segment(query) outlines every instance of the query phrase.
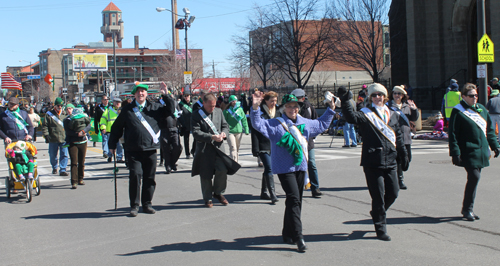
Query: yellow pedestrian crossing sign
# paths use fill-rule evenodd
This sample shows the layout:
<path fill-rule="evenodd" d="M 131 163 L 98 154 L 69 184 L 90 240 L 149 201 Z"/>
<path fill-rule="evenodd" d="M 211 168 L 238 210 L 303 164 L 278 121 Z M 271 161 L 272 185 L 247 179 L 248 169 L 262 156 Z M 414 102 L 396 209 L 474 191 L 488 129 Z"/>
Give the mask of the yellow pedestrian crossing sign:
<path fill-rule="evenodd" d="M 488 36 L 487 34 L 484 34 L 478 43 L 478 63 L 493 63 L 494 61 L 494 44 Z"/>

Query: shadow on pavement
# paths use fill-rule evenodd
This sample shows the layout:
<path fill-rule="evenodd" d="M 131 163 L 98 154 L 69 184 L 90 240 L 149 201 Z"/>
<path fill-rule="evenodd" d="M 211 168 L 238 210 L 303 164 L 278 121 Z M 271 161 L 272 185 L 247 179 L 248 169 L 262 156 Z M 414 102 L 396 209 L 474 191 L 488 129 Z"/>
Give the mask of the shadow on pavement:
<path fill-rule="evenodd" d="M 366 186 L 362 186 L 364 187 L 331 187 L 333 188 L 325 187 L 321 187 L 320 190 L 323 191 L 355 191 L 368 190 Z"/>
<path fill-rule="evenodd" d="M 229 205 L 234 204 L 264 204 L 271 202 L 268 200 L 261 200 L 259 196 L 254 195 L 250 194 L 224 194 L 229 203 Z M 200 199 L 201 200 L 181 201 L 168 203 L 168 205 L 154 205 L 154 208 L 158 210 L 178 209 L 199 208 L 205 208 L 204 201 Z M 222 206 L 217 199 L 213 198 L 212 200 L 215 207 L 220 207 Z"/>
<path fill-rule="evenodd" d="M 80 219 L 85 218 L 89 219 L 102 218 L 107 218 L 127 216 L 129 215 L 130 208 L 119 208 L 115 211 L 114 209 L 103 212 L 97 212 L 75 213 L 61 213 L 55 214 L 39 215 L 22 217 L 27 220 L 32 219 Z"/>
<path fill-rule="evenodd" d="M 419 217 L 405 217 L 391 218 L 387 218 L 387 224 L 436 224 L 449 222 L 453 221 L 462 220 L 462 217 L 437 217 L 421 216 Z M 371 224 L 373 223 L 371 219 L 367 219 L 363 220 L 353 221 L 347 221 L 343 223 L 345 224 Z"/>
<path fill-rule="evenodd" d="M 266 251 L 297 251 L 296 245 L 288 245 L 283 243 L 282 236 L 278 235 L 274 236 L 259 236 L 255 237 L 239 238 L 226 242 L 218 239 L 192 243 L 187 242 L 167 244 L 153 247 L 149 250 L 146 250 L 123 254 L 117 254 L 121 256 L 131 256 L 164 252 L 173 251 L 191 252 L 210 251 L 241 250 Z M 321 234 L 319 235 L 305 235 L 304 238 L 306 243 L 313 242 L 324 242 L 343 241 L 350 240 L 348 234 Z M 279 247 L 267 246 L 268 245 L 277 245 L 275 244 L 284 245 Z"/>

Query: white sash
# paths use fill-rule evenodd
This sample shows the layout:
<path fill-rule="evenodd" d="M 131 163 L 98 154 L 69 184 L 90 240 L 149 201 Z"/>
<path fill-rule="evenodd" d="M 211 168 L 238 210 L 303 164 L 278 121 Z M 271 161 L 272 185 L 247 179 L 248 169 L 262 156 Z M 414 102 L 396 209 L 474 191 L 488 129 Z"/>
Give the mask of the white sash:
<path fill-rule="evenodd" d="M 367 107 L 365 107 L 361 109 L 361 110 L 372 124 L 373 124 L 375 128 L 377 128 L 380 132 L 384 136 L 396 147 L 396 137 L 395 133 L 392 128 L 387 125 L 380 117 Z"/>
<path fill-rule="evenodd" d="M 156 133 L 155 133 L 153 129 L 150 125 L 145 119 L 137 107 L 134 107 L 133 110 L 135 114 L 152 137 L 153 139 L 154 144 L 158 144 L 161 131 L 161 130 Z"/>
<path fill-rule="evenodd" d="M 210 119 L 204 112 L 201 108 L 200 108 L 198 112 L 200 112 L 199 113 L 212 130 L 215 135 L 219 135 L 218 131 L 213 123 Z"/>
<path fill-rule="evenodd" d="M 473 121 L 483 132 L 485 136 L 486 138 L 487 136 L 487 121 L 481 116 L 476 112 L 471 109 L 470 108 L 466 109 L 460 104 L 459 104 L 454 107 L 454 108 L 458 110 Z"/>
<path fill-rule="evenodd" d="M 307 166 L 308 158 L 308 144 L 307 139 L 303 136 L 298 128 L 289 121 L 289 125 L 287 125 L 287 124 L 282 117 L 275 118 L 279 121 L 286 131 L 290 133 L 295 140 L 299 142 L 300 146 L 301 146 L 303 155 L 306 160 L 306 164 Z M 306 173 L 304 181 L 304 185 L 307 185 L 309 182 L 309 178 L 307 174 L 307 170 Z"/>
<path fill-rule="evenodd" d="M 408 126 L 410 126 L 410 122 L 405 114 L 398 108 L 394 106 L 392 107 L 391 108 L 391 109 L 399 114 L 405 121 Z"/>
<path fill-rule="evenodd" d="M 201 103 L 199 99 L 197 102 L 200 106 L 200 108 L 203 107 L 203 103 L 202 102 Z"/>
<path fill-rule="evenodd" d="M 53 114 L 49 111 L 45 114 L 47 114 L 54 120 L 59 124 L 64 127 L 64 126 L 63 122 L 59 119 Z"/>
<path fill-rule="evenodd" d="M 5 112 L 7 116 L 15 121 L 17 127 L 17 125 L 22 125 L 22 128 L 27 135 L 28 133 L 28 131 L 26 127 L 23 122 L 26 122 L 24 121 L 25 120 L 21 121 L 22 119 L 20 120 L 15 116 L 8 110 L 5 111 Z"/>
<path fill-rule="evenodd" d="M 240 125 L 242 126 L 242 122 L 240 121 L 244 118 L 242 116 L 239 121 L 237 118 L 237 116 L 236 112 L 235 112 L 230 108 L 227 109 L 227 110 L 235 120 L 237 120 Z"/>

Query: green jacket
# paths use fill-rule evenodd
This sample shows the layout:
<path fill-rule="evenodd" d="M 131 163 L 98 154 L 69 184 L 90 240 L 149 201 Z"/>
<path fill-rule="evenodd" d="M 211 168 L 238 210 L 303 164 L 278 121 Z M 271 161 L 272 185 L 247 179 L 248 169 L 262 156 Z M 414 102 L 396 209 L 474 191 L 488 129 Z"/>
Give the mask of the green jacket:
<path fill-rule="evenodd" d="M 118 116 L 118 111 L 114 109 L 115 108 L 111 106 L 107 108 L 106 109 L 102 115 L 100 121 L 99 125 L 100 129 L 101 130 L 105 129 L 107 133 L 108 132 L 111 132 L 111 127 Z M 116 113 L 111 110 L 112 109 L 116 111 Z"/>
<path fill-rule="evenodd" d="M 489 147 L 493 150 L 499 148 L 499 146 L 491 120 L 487 110 L 483 105 L 477 103 L 476 108 L 468 106 L 463 100 L 459 103 L 466 109 L 470 108 L 478 113 L 487 123 L 486 136 L 476 123 L 465 115 L 459 110 L 455 108 L 452 110 L 449 122 L 449 150 L 450 156 L 460 156 L 463 167 L 482 168 L 489 166 Z"/>
<path fill-rule="evenodd" d="M 243 118 L 239 121 L 242 123 L 239 123 L 237 119 L 230 113 L 228 109 L 224 110 L 223 113 L 224 117 L 226 120 L 229 126 L 229 133 L 232 134 L 237 134 L 242 133 L 249 134 L 249 131 L 247 119 L 245 114 L 243 110 L 244 109 L 240 107 L 236 109 L 236 114 Z"/>
<path fill-rule="evenodd" d="M 42 132 L 45 139 L 50 143 L 64 143 L 66 135 L 64 130 L 63 121 L 66 116 L 61 114 L 60 117 L 55 110 L 50 110 L 51 113 L 61 121 L 61 124 L 59 123 L 48 114 L 45 115 L 45 117 L 44 121 L 42 125 Z"/>

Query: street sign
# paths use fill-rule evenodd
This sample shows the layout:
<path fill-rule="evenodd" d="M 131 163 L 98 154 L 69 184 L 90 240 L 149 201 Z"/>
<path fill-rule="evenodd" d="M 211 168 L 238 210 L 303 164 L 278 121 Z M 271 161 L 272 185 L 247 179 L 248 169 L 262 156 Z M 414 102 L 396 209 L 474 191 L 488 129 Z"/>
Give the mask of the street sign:
<path fill-rule="evenodd" d="M 79 82 L 78 85 L 78 89 L 83 89 L 84 87 L 84 83 L 83 82 Z"/>
<path fill-rule="evenodd" d="M 494 61 L 494 44 L 487 34 L 484 34 L 480 40 L 477 45 L 478 49 L 478 63 L 493 63 Z"/>
<path fill-rule="evenodd" d="M 485 78 L 487 77 L 486 73 L 487 69 L 486 64 L 479 64 L 481 65 L 477 65 L 477 78 Z"/>
<path fill-rule="evenodd" d="M 184 83 L 187 84 L 191 84 L 192 82 L 192 72 L 190 71 L 184 71 Z"/>
<path fill-rule="evenodd" d="M 28 80 L 35 79 L 40 79 L 40 75 L 28 75 L 27 78 Z"/>
<path fill-rule="evenodd" d="M 67 88 L 62 88 L 62 91 L 63 95 L 67 95 Z"/>

